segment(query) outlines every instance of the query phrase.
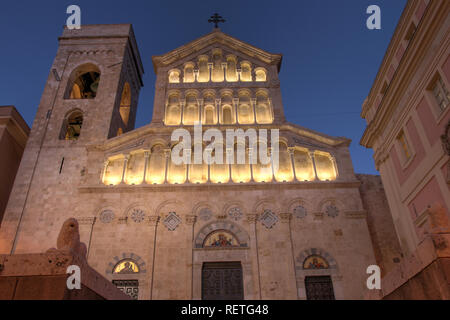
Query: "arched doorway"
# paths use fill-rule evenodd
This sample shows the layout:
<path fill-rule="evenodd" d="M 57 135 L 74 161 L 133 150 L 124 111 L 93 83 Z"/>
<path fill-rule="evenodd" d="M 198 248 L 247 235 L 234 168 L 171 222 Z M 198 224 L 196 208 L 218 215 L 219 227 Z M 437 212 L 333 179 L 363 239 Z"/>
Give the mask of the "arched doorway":
<path fill-rule="evenodd" d="M 216 221 L 206 225 L 198 232 L 194 242 L 193 263 L 193 299 L 216 300 L 232 300 L 255 299 L 253 269 L 248 245 L 249 239 L 247 232 L 240 225 L 227 221 Z"/>

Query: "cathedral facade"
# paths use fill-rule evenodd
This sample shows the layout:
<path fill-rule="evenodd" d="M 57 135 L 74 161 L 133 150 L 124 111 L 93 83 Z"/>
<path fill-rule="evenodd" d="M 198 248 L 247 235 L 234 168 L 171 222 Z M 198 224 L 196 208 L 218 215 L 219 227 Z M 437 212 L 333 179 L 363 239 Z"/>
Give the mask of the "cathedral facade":
<path fill-rule="evenodd" d="M 169 53 L 152 58 L 156 78 L 153 116 L 150 124 L 134 129 L 139 92 L 142 86 L 143 67 L 131 25 L 87 25 L 78 30 L 64 30 L 48 78 L 0 230 L 0 254 L 42 252 L 54 246 L 60 227 L 67 218 L 74 217 L 79 221 L 82 241 L 86 244 L 88 264 L 134 298 L 143 299 L 362 299 L 366 293 L 367 267 L 393 258 L 383 248 L 377 253 L 372 235 L 377 229 L 368 222 L 368 216 L 377 216 L 376 204 L 366 211 L 360 189 L 361 184 L 354 172 L 349 151 L 350 140 L 328 136 L 288 122 L 284 117 L 279 78 L 282 56 L 270 53 L 229 36 L 218 29 Z M 192 133 L 196 122 L 202 123 L 202 134 L 209 130 L 280 130 L 278 147 L 259 137 L 258 146 L 267 150 L 268 163 L 220 164 L 178 164 L 172 161 L 171 153 L 178 143 L 171 139 L 173 131 L 182 128 Z M 256 147 L 243 141 L 246 158 L 256 151 Z M 192 157 L 196 148 L 204 150 L 207 143 L 181 150 Z M 273 166 L 274 155 L 278 160 L 279 166 Z M 236 150 L 240 147 L 237 141 L 231 148 Z M 230 148 L 223 145 L 224 154 Z"/>

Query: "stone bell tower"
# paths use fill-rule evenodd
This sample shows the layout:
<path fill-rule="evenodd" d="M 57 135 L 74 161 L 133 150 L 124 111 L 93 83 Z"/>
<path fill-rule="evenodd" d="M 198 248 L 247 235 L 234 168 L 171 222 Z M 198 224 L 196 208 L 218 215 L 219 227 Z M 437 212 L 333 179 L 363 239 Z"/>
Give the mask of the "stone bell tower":
<path fill-rule="evenodd" d="M 45 189 L 50 198 L 79 182 L 80 178 L 87 172 L 86 145 L 96 144 L 134 129 L 139 92 L 142 85 L 143 67 L 131 24 L 118 25 L 84 25 L 78 31 L 65 28 L 59 40 L 59 47 L 48 77 L 32 128 L 30 135 L 5 214 L 0 233 L 0 253 L 15 252 L 23 243 L 18 240 L 24 236 L 23 246 L 31 244 L 35 230 L 21 230 L 21 224 L 26 220 L 44 219 L 45 210 L 32 211 L 51 205 L 53 199 L 46 198 L 46 205 L 38 202 L 45 199 L 33 195 Z"/>

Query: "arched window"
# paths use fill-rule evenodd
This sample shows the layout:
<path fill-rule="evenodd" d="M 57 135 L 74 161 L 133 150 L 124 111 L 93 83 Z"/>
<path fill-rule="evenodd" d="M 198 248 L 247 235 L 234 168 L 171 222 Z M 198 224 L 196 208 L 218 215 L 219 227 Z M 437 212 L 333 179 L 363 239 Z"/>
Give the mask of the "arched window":
<path fill-rule="evenodd" d="M 279 144 L 279 150 L 278 155 L 274 152 L 273 157 L 274 169 L 274 173 L 276 181 L 281 182 L 289 182 L 293 180 L 293 173 L 290 155 L 287 149 L 287 145 L 281 141 Z M 277 159 L 278 161 L 278 169 L 276 169 L 276 165 Z M 278 160 L 277 157 L 278 156 Z"/>
<path fill-rule="evenodd" d="M 122 182 L 122 177 L 124 162 L 124 158 L 123 154 L 118 156 L 110 157 L 108 160 L 105 170 L 103 174 L 103 183 L 106 185 L 117 185 Z"/>
<path fill-rule="evenodd" d="M 246 62 L 242 61 L 240 65 L 241 65 L 241 75 L 240 77 L 241 81 L 247 82 L 252 81 L 251 66 L 251 65 L 249 62 L 245 61 Z"/>
<path fill-rule="evenodd" d="M 315 151 L 314 156 L 317 174 L 317 178 L 322 181 L 331 181 L 335 180 L 337 176 L 337 172 L 334 164 L 334 160 L 330 153 L 325 152 Z"/>
<path fill-rule="evenodd" d="M 169 71 L 169 83 L 179 83 L 180 81 L 180 71 L 177 69 L 173 69 Z"/>
<path fill-rule="evenodd" d="M 217 145 L 215 151 L 219 148 L 223 149 L 222 150 L 222 159 L 219 158 L 219 154 L 217 154 L 213 151 L 211 155 L 216 159 L 216 161 L 210 165 L 210 181 L 213 183 L 226 183 L 228 182 L 230 178 L 229 171 L 229 165 L 226 163 L 225 158 L 225 154 L 223 145 Z M 216 162 L 220 162 L 222 164 L 216 163 Z"/>
<path fill-rule="evenodd" d="M 171 184 L 181 184 L 185 183 L 187 170 L 186 169 L 187 164 L 183 163 L 179 164 L 175 164 L 171 159 L 169 156 L 169 161 L 167 171 L 167 181 Z M 183 150 L 183 155 L 186 150 Z"/>
<path fill-rule="evenodd" d="M 206 124 L 215 124 L 215 107 L 211 105 L 207 105 L 204 109 L 204 119 L 203 123 Z"/>
<path fill-rule="evenodd" d="M 61 130 L 60 139 L 65 140 L 76 140 L 79 138 L 83 121 L 83 115 L 81 111 L 79 110 L 75 110 L 68 114 L 68 115 L 64 121 L 63 120 L 63 125 Z"/>
<path fill-rule="evenodd" d="M 189 166 L 189 182 L 198 184 L 202 183 L 206 183 L 208 179 L 208 165 L 203 159 L 201 164 L 195 164 L 194 161 L 194 148 L 193 146 L 191 153 L 191 163 Z"/>
<path fill-rule="evenodd" d="M 89 63 L 81 66 L 74 70 L 69 78 L 68 85 L 66 92 L 65 97 L 69 99 L 92 99 L 96 97 L 100 79 L 100 70 L 94 65 Z"/>
<path fill-rule="evenodd" d="M 232 180 L 235 183 L 248 183 L 251 179 L 251 171 L 249 155 L 248 148 L 245 147 L 245 144 L 241 145 L 235 144 L 234 149 L 234 160 L 231 166 L 231 170 Z"/>
<path fill-rule="evenodd" d="M 256 120 L 258 124 L 267 124 L 272 123 L 273 120 L 268 98 L 266 93 L 262 91 L 261 91 L 257 93 L 256 102 Z"/>
<path fill-rule="evenodd" d="M 189 62 L 185 64 L 184 71 L 184 75 L 183 82 L 186 83 L 191 83 L 195 81 L 194 70 L 194 64 L 195 63 Z"/>
<path fill-rule="evenodd" d="M 149 160 L 148 167 L 145 179 L 148 184 L 163 184 L 165 179 L 166 159 L 164 152 L 164 147 L 161 145 L 156 145 L 152 147 Z"/>
<path fill-rule="evenodd" d="M 187 95 L 186 100 L 186 105 L 183 112 L 183 124 L 188 125 L 194 125 L 195 122 L 199 120 L 199 114 L 198 110 L 199 110 L 198 104 L 197 97 L 195 93 L 191 93 Z"/>
<path fill-rule="evenodd" d="M 295 148 L 294 153 L 294 162 L 296 178 L 299 181 L 311 181 L 315 179 L 315 174 L 313 165 L 311 157 L 307 149 Z"/>
<path fill-rule="evenodd" d="M 127 162 L 126 174 L 125 179 L 125 183 L 129 185 L 137 185 L 142 183 L 144 179 L 145 155 L 143 151 L 131 154 L 129 159 Z"/>
<path fill-rule="evenodd" d="M 253 174 L 253 178 L 255 182 L 271 182 L 273 178 L 271 161 L 270 160 L 270 155 L 266 143 L 259 142 L 258 146 L 258 150 L 257 163 L 252 166 Z M 265 150 L 265 154 L 261 158 L 261 150 Z M 253 151 L 256 152 L 256 149 Z"/>
<path fill-rule="evenodd" d="M 229 105 L 224 105 L 222 109 L 222 124 L 232 124 L 233 122 L 232 107 Z"/>
<path fill-rule="evenodd" d="M 212 57 L 213 61 L 212 80 L 214 82 L 223 82 L 224 80 L 224 72 L 222 64 L 222 53 L 220 49 L 214 49 L 212 54 L 214 55 Z"/>
<path fill-rule="evenodd" d="M 131 97 L 131 91 L 130 86 L 128 82 L 126 82 L 123 88 L 122 93 L 119 111 L 124 125 L 128 127 L 129 113 L 130 115 Z"/>
<path fill-rule="evenodd" d="M 210 79 L 210 73 L 208 65 L 208 56 L 206 55 L 201 55 L 200 57 L 199 55 L 198 66 L 198 77 L 197 81 L 200 82 L 208 82 Z"/>
<path fill-rule="evenodd" d="M 168 125 L 179 125 L 181 121 L 181 111 L 179 99 L 179 95 L 176 93 L 171 93 L 173 94 L 169 94 L 166 110 L 165 124 Z"/>
<path fill-rule="evenodd" d="M 260 82 L 265 82 L 267 80 L 266 73 L 265 69 L 260 67 L 255 69 L 255 81 Z"/>

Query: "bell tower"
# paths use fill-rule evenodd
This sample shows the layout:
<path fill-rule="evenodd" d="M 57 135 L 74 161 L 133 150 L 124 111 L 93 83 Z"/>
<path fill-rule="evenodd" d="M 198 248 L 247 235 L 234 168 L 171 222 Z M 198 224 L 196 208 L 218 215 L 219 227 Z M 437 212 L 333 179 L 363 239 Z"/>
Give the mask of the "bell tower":
<path fill-rule="evenodd" d="M 33 239 L 36 231 L 25 230 L 20 222 L 42 220 L 48 211 L 42 209 L 48 201 L 41 197 L 32 196 L 44 188 L 53 199 L 55 194 L 70 194 L 71 187 L 78 185 L 85 175 L 90 174 L 89 161 L 85 146 L 101 143 L 108 139 L 134 129 L 139 92 L 142 85 L 143 68 L 132 27 L 129 23 L 117 25 L 83 25 L 78 31 L 65 28 L 59 40 L 59 46 L 53 63 L 51 67 L 12 192 L 5 213 L 0 232 L 0 253 L 18 253 L 24 248 L 31 251 L 37 244 Z M 49 227 L 58 219 L 58 215 L 49 215 L 44 218 Z M 66 203 L 56 205 L 62 210 L 70 210 Z"/>
<path fill-rule="evenodd" d="M 138 98 L 142 82 L 143 67 L 137 47 L 132 26 L 128 24 L 119 25 L 86 25 L 77 30 L 70 30 L 65 28 L 62 35 L 59 39 L 59 48 L 48 79 L 37 114 L 36 120 L 48 121 L 48 127 L 45 138 L 46 143 L 54 142 L 60 144 L 62 140 L 77 140 L 81 144 L 99 141 L 116 136 L 134 129 Z"/>

